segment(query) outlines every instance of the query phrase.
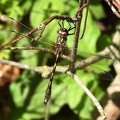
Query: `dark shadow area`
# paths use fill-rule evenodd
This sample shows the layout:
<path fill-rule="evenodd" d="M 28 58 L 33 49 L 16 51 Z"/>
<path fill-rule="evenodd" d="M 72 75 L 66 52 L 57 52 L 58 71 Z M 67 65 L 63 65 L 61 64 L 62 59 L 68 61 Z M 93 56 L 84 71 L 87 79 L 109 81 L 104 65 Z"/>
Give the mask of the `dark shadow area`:
<path fill-rule="evenodd" d="M 74 114 L 72 110 L 70 109 L 68 105 L 64 105 L 61 109 L 56 115 L 50 117 L 52 118 L 49 119 L 54 120 L 79 120 L 78 116 Z"/>

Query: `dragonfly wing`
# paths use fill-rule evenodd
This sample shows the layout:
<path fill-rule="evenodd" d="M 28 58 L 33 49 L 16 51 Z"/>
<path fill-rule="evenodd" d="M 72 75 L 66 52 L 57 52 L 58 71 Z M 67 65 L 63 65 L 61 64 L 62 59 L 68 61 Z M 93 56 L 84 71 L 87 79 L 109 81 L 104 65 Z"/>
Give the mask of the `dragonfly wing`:
<path fill-rule="evenodd" d="M 113 76 L 107 71 L 110 71 L 110 67 L 108 66 L 112 63 L 112 59 L 107 59 L 106 57 L 104 58 L 103 58 L 95 63 L 92 63 L 93 58 L 92 60 L 92 58 L 90 59 L 91 58 L 87 59 L 79 59 L 77 58 L 78 61 L 76 65 L 77 67 L 75 68 L 79 69 L 83 69 L 87 72 L 91 72 L 95 75 L 98 75 L 101 80 L 110 80 L 110 82 L 113 78 Z M 93 57 L 95 57 L 94 55 Z"/>

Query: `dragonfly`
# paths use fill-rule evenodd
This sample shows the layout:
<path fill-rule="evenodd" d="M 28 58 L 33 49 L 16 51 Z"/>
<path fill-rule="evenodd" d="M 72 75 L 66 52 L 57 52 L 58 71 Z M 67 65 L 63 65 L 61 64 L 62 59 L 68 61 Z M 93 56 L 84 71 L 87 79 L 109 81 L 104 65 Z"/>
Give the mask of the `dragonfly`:
<path fill-rule="evenodd" d="M 70 50 L 67 50 L 66 45 L 67 39 L 69 35 L 74 35 L 74 31 L 76 26 L 75 26 L 74 22 L 73 24 L 72 22 L 73 26 L 71 26 L 71 23 L 67 22 L 68 23 L 68 27 L 66 28 L 64 25 L 65 20 L 60 20 L 59 19 L 58 24 L 60 28 L 57 32 L 58 36 L 56 42 L 57 43 L 51 42 L 50 41 L 49 39 L 48 41 L 44 43 L 45 42 L 34 41 L 32 37 L 27 36 L 31 41 L 31 46 L 17 47 L 6 47 L 8 46 L 2 47 L 1 51 L 2 50 L 6 49 L 13 50 L 39 50 L 37 51 L 41 50 L 49 52 L 55 54 L 55 58 L 56 56 L 54 63 L 50 76 L 48 85 L 45 93 L 44 102 L 45 106 L 47 104 L 51 97 L 51 93 L 53 78 L 55 74 L 57 64 L 59 57 L 62 57 L 60 56 L 64 55 L 64 51 L 65 49 L 67 56 L 70 52 Z M 106 74 L 101 77 L 103 79 L 109 79 L 111 80 L 113 78 L 111 74 L 101 69 L 91 65 L 88 66 L 90 66 L 97 71 L 102 73 L 104 74 Z M 48 45 L 54 46 L 55 50 L 50 50 L 46 48 L 41 47 L 39 48 L 38 46 L 36 47 L 31 47 L 32 45 L 34 46 L 34 42 L 35 44 L 36 45 L 43 44 L 44 47 L 44 44 L 47 44 L 47 42 L 51 43 L 49 44 Z M 79 51 L 78 53 L 82 55 L 86 55 L 87 57 L 89 56 L 100 57 L 109 59 L 113 59 L 107 56 L 98 56 L 90 53 L 84 52 Z M 82 59 L 80 59 L 77 57 L 76 56 L 77 62 L 82 61 Z M 85 64 L 86 64 L 84 60 L 83 61 L 84 66 L 85 68 Z M 47 38 L 42 36 L 41 39 L 42 39 L 42 37 L 45 39 Z M 14 32 L 16 31 L 11 31 Z M 22 34 L 21 32 L 20 34 Z"/>
<path fill-rule="evenodd" d="M 56 55 L 55 62 L 53 66 L 52 72 L 51 73 L 50 78 L 46 92 L 44 100 L 44 104 L 46 105 L 49 100 L 51 95 L 51 91 L 52 83 L 56 68 L 58 59 L 60 57 L 60 53 L 61 54 L 63 49 L 65 45 L 67 40 L 67 36 L 69 35 L 73 35 L 75 33 L 70 33 L 68 32 L 75 28 L 75 27 L 76 26 L 72 27 L 71 26 L 69 23 L 69 27 L 67 30 L 64 26 L 64 21 L 62 21 L 62 25 L 60 24 L 60 20 L 58 23 L 60 27 L 60 30 L 58 30 L 57 34 L 58 32 L 58 37 L 56 43 Z"/>

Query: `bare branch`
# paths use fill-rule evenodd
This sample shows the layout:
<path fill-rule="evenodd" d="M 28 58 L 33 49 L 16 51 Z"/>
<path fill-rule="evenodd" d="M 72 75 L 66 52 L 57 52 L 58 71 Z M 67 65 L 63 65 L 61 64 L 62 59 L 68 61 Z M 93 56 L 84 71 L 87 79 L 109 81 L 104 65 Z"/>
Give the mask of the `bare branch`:
<path fill-rule="evenodd" d="M 77 75 L 74 74 L 69 71 L 67 72 L 66 73 L 66 74 L 73 78 L 77 83 L 85 92 L 90 98 L 93 102 L 94 104 L 97 108 L 99 112 L 103 119 L 103 120 L 107 120 L 106 116 L 105 115 L 102 107 L 98 101 L 94 96 L 89 90 L 82 82 Z"/>

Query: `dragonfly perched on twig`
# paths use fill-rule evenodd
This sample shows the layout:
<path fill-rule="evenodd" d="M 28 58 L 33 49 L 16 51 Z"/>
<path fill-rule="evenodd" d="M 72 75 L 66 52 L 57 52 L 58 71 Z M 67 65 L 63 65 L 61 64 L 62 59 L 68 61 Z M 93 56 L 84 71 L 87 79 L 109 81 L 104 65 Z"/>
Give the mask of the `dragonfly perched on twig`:
<path fill-rule="evenodd" d="M 45 103 L 46 105 L 49 100 L 51 95 L 51 89 L 52 85 L 53 77 L 55 73 L 57 63 L 58 59 L 59 58 L 61 53 L 62 53 L 62 51 L 65 45 L 67 40 L 67 36 L 69 35 L 73 35 L 75 33 L 70 33 L 68 32 L 75 28 L 75 26 L 73 27 L 72 28 L 69 22 L 69 27 L 67 30 L 64 26 L 64 22 L 62 19 L 62 26 L 60 23 L 61 19 L 58 23 L 59 23 L 60 29 L 59 31 L 58 29 L 58 37 L 56 43 L 56 55 L 55 62 L 53 66 L 52 72 L 51 73 L 49 82 L 46 92 L 44 101 L 44 105 Z"/>
<path fill-rule="evenodd" d="M 55 43 L 51 46 L 54 46 L 55 50 L 55 52 L 53 52 L 55 55 L 56 56 L 52 71 L 51 70 L 50 78 L 48 86 L 46 90 L 46 92 L 44 100 L 44 104 L 48 104 L 47 103 L 49 100 L 51 96 L 51 91 L 52 83 L 56 68 L 58 59 L 60 57 L 63 55 L 64 55 L 64 51 L 65 49 L 68 56 L 69 54 L 70 50 L 66 50 L 66 46 L 67 38 L 69 35 L 74 35 L 75 24 L 71 23 L 73 24 L 73 26 L 70 25 L 72 24 L 68 22 L 67 21 L 68 25 L 68 27 L 67 29 L 64 25 L 65 20 L 59 20 L 58 22 L 60 29 L 56 32 L 58 33 L 58 37 L 56 43 Z M 51 43 L 50 42 L 50 41 L 45 42 L 44 43 L 45 39 L 43 36 L 44 40 L 42 43 L 41 39 L 39 43 L 39 41 L 34 41 L 33 38 L 32 38 L 28 36 L 28 39 L 32 40 L 30 42 L 31 46 L 26 46 L 19 48 L 21 47 L 8 47 L 6 46 L 1 49 L 5 50 L 3 49 L 14 50 L 39 50 L 37 51 L 41 50 L 49 52 L 53 53 L 51 52 L 53 51 L 46 48 L 45 50 L 43 47 L 46 46 L 47 42 Z M 112 75 L 109 73 L 99 68 L 92 66 L 92 68 L 94 68 L 98 73 L 102 73 L 106 75 L 102 75 L 101 79 L 106 79 L 110 80 L 112 79 Z M 107 56 L 99 56 L 95 55 L 85 52 L 78 52 L 82 55 L 85 54 L 89 56 L 99 57 L 103 58 L 112 59 Z M 86 62 L 85 61 L 81 62 L 85 65 L 82 66 L 87 67 L 85 66 Z M 80 60 L 78 57 L 78 62 L 83 60 Z M 71 30 L 74 33 L 70 33 Z M 34 48 L 34 45 L 38 45 L 36 46 Z M 40 49 L 39 46 L 39 45 L 41 45 Z M 22 40 L 23 39 L 19 40 L 22 41 Z M 53 43 L 52 41 L 51 44 Z M 49 43 L 48 45 L 50 45 Z M 74 49 L 76 49 L 75 47 Z M 89 66 L 91 66 L 90 64 Z"/>

